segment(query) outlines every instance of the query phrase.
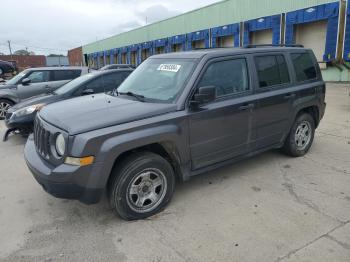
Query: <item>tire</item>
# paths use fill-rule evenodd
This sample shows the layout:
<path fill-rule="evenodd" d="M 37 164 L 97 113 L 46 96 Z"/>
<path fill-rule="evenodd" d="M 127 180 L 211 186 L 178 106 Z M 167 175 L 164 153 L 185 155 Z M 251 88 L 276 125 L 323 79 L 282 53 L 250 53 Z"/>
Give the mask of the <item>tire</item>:
<path fill-rule="evenodd" d="M 303 113 L 297 117 L 283 146 L 283 151 L 287 154 L 294 157 L 300 157 L 305 155 L 309 150 L 312 144 L 314 139 L 315 129 L 315 122 L 312 116 L 307 113 Z"/>
<path fill-rule="evenodd" d="M 113 179 L 110 181 L 108 193 L 111 207 L 116 210 L 120 217 L 126 220 L 131 220 L 144 219 L 158 213 L 164 209 L 171 199 L 173 195 L 175 187 L 175 176 L 174 171 L 169 162 L 159 155 L 149 152 L 140 152 L 132 155 L 120 163 L 112 172 Z"/>
<path fill-rule="evenodd" d="M 6 113 L 8 109 L 14 105 L 15 104 L 11 101 L 6 99 L 0 99 L 0 120 L 1 120 L 5 119 Z"/>

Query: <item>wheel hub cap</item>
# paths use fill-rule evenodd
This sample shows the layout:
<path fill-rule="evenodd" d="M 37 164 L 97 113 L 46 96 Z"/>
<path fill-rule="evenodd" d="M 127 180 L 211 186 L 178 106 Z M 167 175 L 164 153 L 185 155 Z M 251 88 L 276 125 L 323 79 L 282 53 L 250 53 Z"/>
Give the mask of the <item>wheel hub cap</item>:
<path fill-rule="evenodd" d="M 138 174 L 130 183 L 128 187 L 127 194 L 127 202 L 129 206 L 132 210 L 140 213 L 149 212 L 156 208 L 160 204 L 164 197 L 167 189 L 166 178 L 164 174 L 160 170 L 156 169 L 147 169 Z"/>
<path fill-rule="evenodd" d="M 1 102 L 0 105 L 0 117 L 4 118 L 6 115 L 7 110 L 11 107 L 10 104 L 9 104 L 5 102 Z"/>
<path fill-rule="evenodd" d="M 307 147 L 310 142 L 312 134 L 312 129 L 310 123 L 306 121 L 302 121 L 304 122 L 300 123 L 296 130 L 295 135 L 295 143 L 297 147 L 299 150 L 303 150 Z"/>

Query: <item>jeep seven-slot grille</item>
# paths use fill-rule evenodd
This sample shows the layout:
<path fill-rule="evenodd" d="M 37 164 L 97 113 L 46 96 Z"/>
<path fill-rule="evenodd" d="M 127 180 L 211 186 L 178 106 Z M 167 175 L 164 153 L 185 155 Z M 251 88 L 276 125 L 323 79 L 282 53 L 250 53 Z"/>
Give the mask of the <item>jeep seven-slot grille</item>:
<path fill-rule="evenodd" d="M 50 132 L 44 128 L 42 124 L 40 119 L 37 116 L 34 123 L 34 142 L 38 153 L 42 156 L 47 159 L 49 159 L 50 153 Z"/>

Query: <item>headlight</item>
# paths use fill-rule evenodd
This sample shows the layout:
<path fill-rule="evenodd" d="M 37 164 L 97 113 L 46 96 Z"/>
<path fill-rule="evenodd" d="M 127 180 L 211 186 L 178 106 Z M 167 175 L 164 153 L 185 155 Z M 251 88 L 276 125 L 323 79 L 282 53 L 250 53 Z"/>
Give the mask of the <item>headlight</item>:
<path fill-rule="evenodd" d="M 64 138 L 62 134 L 58 134 L 60 135 L 57 135 L 56 140 L 56 151 L 58 155 L 59 157 L 60 155 L 60 157 L 64 155 L 66 147 L 66 143 Z"/>
<path fill-rule="evenodd" d="M 35 105 L 29 106 L 18 110 L 13 113 L 14 115 L 18 116 L 22 116 L 31 114 L 36 111 L 40 111 L 45 104 L 37 104 Z"/>

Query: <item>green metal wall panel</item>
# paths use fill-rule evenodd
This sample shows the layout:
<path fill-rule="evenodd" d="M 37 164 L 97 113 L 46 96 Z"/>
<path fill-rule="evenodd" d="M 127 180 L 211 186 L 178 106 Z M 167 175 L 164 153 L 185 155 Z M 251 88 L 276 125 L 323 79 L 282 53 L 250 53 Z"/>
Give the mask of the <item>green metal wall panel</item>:
<path fill-rule="evenodd" d="M 202 29 L 205 29 L 227 24 L 235 23 L 260 17 L 283 13 L 322 4 L 337 1 L 327 0 L 227 0 L 209 6 L 194 10 L 190 12 L 177 16 L 124 33 L 105 39 L 88 44 L 83 46 L 83 53 L 86 54 L 125 46 L 158 39 L 175 35 L 188 33 Z"/>

